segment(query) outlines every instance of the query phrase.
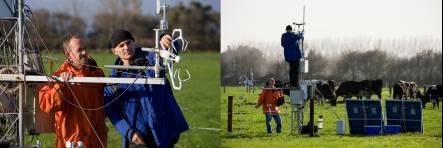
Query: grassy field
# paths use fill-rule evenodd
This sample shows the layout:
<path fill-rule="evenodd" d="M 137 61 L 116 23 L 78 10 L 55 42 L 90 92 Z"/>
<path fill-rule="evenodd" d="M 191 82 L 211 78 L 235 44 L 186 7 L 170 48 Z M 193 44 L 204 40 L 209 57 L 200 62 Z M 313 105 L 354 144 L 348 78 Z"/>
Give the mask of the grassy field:
<path fill-rule="evenodd" d="M 186 148 L 203 147 L 216 147 L 220 145 L 219 135 L 220 131 L 206 130 L 203 128 L 220 128 L 219 104 L 220 100 L 219 84 L 220 76 L 219 53 L 211 52 L 190 52 L 182 55 L 182 61 L 181 65 L 188 67 L 192 76 L 192 80 L 187 81 L 181 91 L 174 91 L 177 101 L 181 108 L 191 129 L 183 133 L 176 147 Z M 107 144 L 109 148 L 121 147 L 121 137 L 107 118 L 106 124 L 109 130 Z M 114 55 L 108 51 L 89 52 L 96 60 L 101 67 L 106 64 L 113 64 L 115 59 Z M 54 141 L 54 134 L 42 134 L 39 137 L 44 147 L 53 147 Z M 64 59 L 62 53 L 46 53 L 44 52 L 42 56 L 49 55 L 60 59 Z M 48 58 L 43 58 L 46 68 L 48 73 L 50 70 Z M 61 63 L 61 61 L 54 61 L 54 70 L 56 70 Z M 107 76 L 111 71 L 104 69 Z"/>
<path fill-rule="evenodd" d="M 420 147 L 442 147 L 442 109 L 433 109 L 431 104 L 429 103 L 423 113 L 424 133 L 403 133 L 395 135 L 371 136 L 355 136 L 349 134 L 349 130 L 348 123 L 346 123 L 346 135 L 341 136 L 336 135 L 335 126 L 335 122 L 337 119 L 333 112 L 337 113 L 340 118 L 344 118 L 344 104 L 338 104 L 336 108 L 325 104 L 322 106 L 316 103 L 315 108 L 315 122 L 317 125 L 317 119 L 320 114 L 324 116 L 323 129 L 320 130 L 318 136 L 314 137 L 309 137 L 309 135 L 289 135 L 291 122 L 290 107 L 280 106 L 283 125 L 282 134 L 275 134 L 275 124 L 272 120 L 272 125 L 274 130 L 272 134 L 266 134 L 265 118 L 261 108 L 254 107 L 261 91 L 257 90 L 253 93 L 247 93 L 243 87 L 221 87 L 221 120 L 222 128 L 221 137 L 222 147 L 240 147 L 245 148 L 249 147 L 253 148 L 264 147 L 339 147 L 372 147 L 376 148 L 383 147 L 409 147 L 413 148 Z M 247 114 L 233 114 L 233 131 L 230 135 L 227 131 L 227 100 L 228 96 L 234 96 L 233 113 L 242 112 Z M 309 116 L 309 107 L 307 106 L 304 111 L 305 113 L 304 123 L 307 123 Z M 383 100 L 390 97 L 388 91 L 384 89 L 383 94 Z M 339 102 L 343 99 L 339 97 Z"/>

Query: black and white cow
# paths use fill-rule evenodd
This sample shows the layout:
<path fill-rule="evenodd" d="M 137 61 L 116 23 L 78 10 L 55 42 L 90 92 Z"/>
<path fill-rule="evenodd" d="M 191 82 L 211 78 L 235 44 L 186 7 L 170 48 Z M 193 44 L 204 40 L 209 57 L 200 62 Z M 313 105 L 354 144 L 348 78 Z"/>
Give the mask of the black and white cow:
<path fill-rule="evenodd" d="M 318 98 L 318 100 L 326 99 L 327 100 L 330 102 L 331 106 L 336 106 L 336 100 L 335 89 L 335 85 L 331 82 L 333 82 L 333 80 L 329 80 L 327 81 L 319 81 L 316 85 L 315 97 Z M 322 99 L 319 99 L 320 97 Z"/>
<path fill-rule="evenodd" d="M 401 99 L 399 100 L 408 99 L 417 99 L 417 93 L 418 89 L 417 88 L 417 84 L 414 82 L 410 82 L 402 81 L 402 80 L 393 85 L 393 98 L 396 99 Z"/>

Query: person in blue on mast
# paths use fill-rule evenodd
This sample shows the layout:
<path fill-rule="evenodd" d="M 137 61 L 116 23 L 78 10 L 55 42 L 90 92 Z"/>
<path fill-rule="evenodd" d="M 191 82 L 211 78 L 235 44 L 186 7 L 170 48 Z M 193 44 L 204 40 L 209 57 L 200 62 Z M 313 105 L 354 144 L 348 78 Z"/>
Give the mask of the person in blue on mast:
<path fill-rule="evenodd" d="M 300 48 L 300 40 L 303 39 L 303 32 L 295 33 L 292 30 L 292 29 L 291 25 L 287 25 L 286 28 L 286 32 L 282 34 L 281 41 L 281 45 L 284 49 L 284 53 L 285 61 L 289 63 L 289 69 L 290 87 L 294 88 L 298 88 L 299 86 L 300 63 L 300 59 L 303 58 L 303 52 Z"/>
<path fill-rule="evenodd" d="M 188 125 L 175 99 L 169 82 L 166 78 L 165 71 L 160 71 L 160 77 L 165 79 L 165 85 L 135 84 L 119 84 L 115 86 L 109 86 L 105 87 L 105 104 L 112 103 L 104 109 L 106 114 L 123 138 L 122 143 L 124 148 L 131 147 L 154 147 L 165 148 L 174 147 L 174 144 L 178 142 L 181 133 L 189 129 Z M 135 40 L 129 31 L 122 29 L 117 29 L 112 33 L 110 49 L 117 57 L 115 61 L 115 65 L 139 66 L 153 66 L 156 58 L 154 52 L 144 52 L 136 46 Z M 139 74 L 144 77 L 154 78 L 155 73 L 153 69 L 141 70 L 119 70 L 113 69 L 111 77 L 135 78 Z M 163 49 L 171 48 L 172 35 L 165 34 L 160 37 L 160 44 Z M 119 97 L 118 99 L 114 101 L 115 97 Z"/>

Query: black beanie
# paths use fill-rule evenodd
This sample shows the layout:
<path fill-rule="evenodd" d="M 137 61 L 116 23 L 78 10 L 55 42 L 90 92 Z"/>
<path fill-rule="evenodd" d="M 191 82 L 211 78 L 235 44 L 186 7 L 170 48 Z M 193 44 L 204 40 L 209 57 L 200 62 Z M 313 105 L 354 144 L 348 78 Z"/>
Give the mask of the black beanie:
<path fill-rule="evenodd" d="M 131 40 L 135 41 L 135 40 L 131 34 L 131 33 L 126 30 L 122 29 L 118 29 L 114 31 L 111 36 L 111 48 L 115 48 L 120 42 L 127 40 Z"/>
<path fill-rule="evenodd" d="M 287 25 L 286 28 L 286 30 L 292 30 L 292 29 L 291 25 Z"/>

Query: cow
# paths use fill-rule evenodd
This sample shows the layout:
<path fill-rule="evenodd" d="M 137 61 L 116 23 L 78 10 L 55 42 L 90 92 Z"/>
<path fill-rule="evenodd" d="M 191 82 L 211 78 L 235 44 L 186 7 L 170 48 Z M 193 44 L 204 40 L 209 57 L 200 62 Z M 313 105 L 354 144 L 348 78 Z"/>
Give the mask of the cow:
<path fill-rule="evenodd" d="M 408 95 L 409 99 L 417 99 L 417 93 L 418 89 L 417 88 L 417 84 L 414 82 L 409 82 Z"/>
<path fill-rule="evenodd" d="M 364 96 L 366 96 L 366 98 L 370 98 L 371 95 L 374 94 L 378 96 L 379 100 L 381 100 L 381 97 L 383 82 L 380 78 L 376 80 L 364 80 L 359 82 L 353 81 L 346 81 L 341 83 L 338 88 L 335 92 L 337 97 L 339 96 L 343 96 L 345 98 L 351 98 L 354 96 L 360 99 Z"/>
<path fill-rule="evenodd" d="M 408 99 L 416 99 L 418 98 L 417 93 L 418 92 L 417 85 L 415 82 L 408 82 L 400 80 L 400 81 L 393 85 L 393 90 L 394 90 L 393 94 L 393 98 L 396 99 L 401 99 L 399 100 Z"/>
<path fill-rule="evenodd" d="M 427 107 L 425 106 L 427 102 L 428 103 L 430 101 L 429 98 L 425 97 L 426 96 L 422 93 L 421 92 L 420 90 L 417 90 L 416 94 L 417 98 L 421 103 L 422 104 L 422 108 L 423 108 Z M 427 90 L 424 90 L 424 94 L 426 91 Z"/>
<path fill-rule="evenodd" d="M 401 99 L 406 99 L 406 96 L 407 98 L 409 92 L 409 88 L 408 83 L 405 83 L 401 81 L 393 85 L 393 98 L 396 99 L 403 100 Z"/>
<path fill-rule="evenodd" d="M 331 106 L 336 106 L 336 101 L 335 90 L 336 82 L 333 80 L 329 80 L 325 81 L 321 80 L 316 83 L 316 86 L 315 94 L 315 98 L 319 100 L 319 102 L 321 102 L 323 98 L 324 99 L 328 100 L 331 104 Z M 276 80 L 275 87 L 278 88 L 289 88 L 289 82 L 285 82 L 278 80 Z M 283 92 L 284 94 L 289 96 L 290 90 L 291 89 L 283 89 Z"/>
<path fill-rule="evenodd" d="M 336 106 L 336 100 L 335 89 L 335 85 L 331 83 L 329 83 L 333 81 L 334 80 L 330 80 L 326 81 L 320 81 L 316 83 L 315 99 L 316 98 L 318 98 L 320 100 L 319 98 L 326 99 L 330 102 L 331 106 Z"/>
<path fill-rule="evenodd" d="M 430 101 L 433 103 L 433 107 L 437 106 L 438 109 L 439 107 L 439 98 L 442 98 L 442 85 L 440 84 L 441 85 L 433 86 L 428 88 L 425 93 L 421 98 L 421 99 L 423 103 L 423 108 L 427 107 L 425 105 L 425 104 Z"/>
<path fill-rule="evenodd" d="M 335 95 L 335 89 L 337 85 L 337 82 L 333 80 L 327 80 L 327 84 L 328 83 L 330 87 L 332 92 L 334 92 Z"/>
<path fill-rule="evenodd" d="M 359 97 L 362 96 L 362 93 L 360 89 L 357 88 L 360 88 L 359 83 L 358 83 L 355 81 L 345 81 L 340 84 L 338 88 L 335 92 L 337 96 L 337 97 L 342 96 L 345 98 L 353 98 L 351 97 L 356 96 L 357 98 L 361 98 Z"/>

